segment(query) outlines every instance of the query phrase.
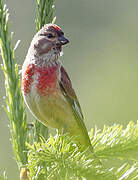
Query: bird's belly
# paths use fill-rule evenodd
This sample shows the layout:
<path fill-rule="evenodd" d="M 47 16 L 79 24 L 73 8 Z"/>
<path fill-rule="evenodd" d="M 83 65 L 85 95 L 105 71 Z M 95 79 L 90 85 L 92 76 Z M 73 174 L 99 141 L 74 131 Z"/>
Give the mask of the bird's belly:
<path fill-rule="evenodd" d="M 43 124 L 52 128 L 61 129 L 65 132 L 69 133 L 70 135 L 75 137 L 75 140 L 84 146 L 89 147 L 87 146 L 91 146 L 91 144 L 88 136 L 87 131 L 84 124 L 80 123 L 79 120 L 75 119 L 72 108 L 71 108 L 70 104 L 66 100 L 60 91 L 60 89 L 59 89 L 55 91 L 51 94 L 46 93 L 45 95 L 41 94 L 39 94 L 36 90 L 35 86 L 32 86 L 31 90 L 29 93 L 25 94 L 24 95 L 25 100 L 27 105 L 34 116 Z"/>
<path fill-rule="evenodd" d="M 51 94 L 53 95 L 47 94 L 44 96 L 32 91 L 26 95 L 25 98 L 26 101 L 29 108 L 34 116 L 40 121 L 47 126 L 49 126 L 53 128 L 62 129 L 62 128 L 66 129 L 67 124 L 73 120 L 74 118 L 71 108 L 64 98 L 64 96 L 59 93 L 55 92 L 57 93 L 53 94 L 55 93 Z"/>

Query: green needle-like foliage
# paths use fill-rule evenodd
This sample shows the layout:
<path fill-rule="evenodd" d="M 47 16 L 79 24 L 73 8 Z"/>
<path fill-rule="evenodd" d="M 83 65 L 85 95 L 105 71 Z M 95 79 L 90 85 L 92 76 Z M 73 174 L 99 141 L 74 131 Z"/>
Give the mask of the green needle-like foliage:
<path fill-rule="evenodd" d="M 20 77 L 18 71 L 18 66 L 15 62 L 15 49 L 17 46 L 17 44 L 15 48 L 12 48 L 11 41 L 12 43 L 12 34 L 9 33 L 8 16 L 9 16 L 8 11 L 5 4 L 4 6 L 3 4 L 3 0 L 0 0 L 0 39 L 1 55 L 3 62 L 2 69 L 4 73 L 5 77 L 6 100 L 6 105 L 5 109 L 7 113 L 10 120 L 10 129 L 12 137 L 12 143 L 15 156 L 17 162 L 19 166 L 20 167 L 28 162 L 27 161 L 27 156 L 26 152 L 27 150 L 25 144 L 25 143 L 27 139 L 27 130 L 26 119 L 26 115 L 24 111 L 24 104 L 20 88 Z"/>
<path fill-rule="evenodd" d="M 90 133 L 90 138 L 91 136 L 93 146 L 95 150 L 95 155 L 100 158 L 103 159 L 111 159 L 116 158 L 121 159 L 138 160 L 138 121 L 136 125 L 132 122 L 130 122 L 127 126 L 126 130 L 125 128 L 124 130 L 122 125 L 115 125 L 110 127 L 106 126 L 105 125 L 103 131 L 99 130 L 95 130 L 94 132 L 93 128 Z"/>
<path fill-rule="evenodd" d="M 54 9 L 54 1 L 56 0 L 36 0 L 37 10 L 36 26 L 37 31 L 39 31 L 42 27 L 43 26 L 48 23 L 52 23 L 53 19 Z"/>
<path fill-rule="evenodd" d="M 37 180 L 45 180 L 49 179 L 56 180 L 64 180 L 69 179 L 76 180 L 80 179 L 95 180 L 121 180 L 125 179 L 130 180 L 138 179 L 138 165 L 137 161 L 138 143 L 138 123 L 136 124 L 130 122 L 125 130 L 121 125 L 116 125 L 109 127 L 105 126 L 103 130 L 91 130 L 90 136 L 92 140 L 92 144 L 94 148 L 95 154 L 88 154 L 85 152 L 80 152 L 78 147 L 74 144 L 72 140 L 67 137 L 67 135 L 62 136 L 58 134 L 54 137 L 52 136 L 46 141 L 42 139 L 40 143 L 35 143 L 31 146 L 27 145 L 30 150 L 28 155 L 29 169 L 31 178 Z M 118 163 L 114 164 L 114 163 L 118 158 Z M 101 163 L 97 160 L 98 157 Z M 132 161 L 128 161 L 129 158 Z"/>
<path fill-rule="evenodd" d="M 12 40 L 12 34 L 9 33 L 8 18 L 8 10 L 3 4 L 3 0 L 0 0 L 0 40 L 1 54 L 3 62 L 2 68 L 4 73 L 5 78 L 6 100 L 6 105 L 5 109 L 10 120 L 10 129 L 12 137 L 12 141 L 15 158 L 20 168 L 25 165 L 28 169 L 29 175 L 32 180 L 104 180 L 137 180 L 138 178 L 138 121 L 136 125 L 131 121 L 124 130 L 123 125 L 104 126 L 103 130 L 93 129 L 90 132 L 90 137 L 92 145 L 94 148 L 94 153 L 88 154 L 88 151 L 80 152 L 80 150 L 74 142 L 73 137 L 69 139 L 68 134 L 63 135 L 57 134 L 55 137 L 51 136 L 47 140 L 48 134 L 47 128 L 37 121 L 35 123 L 34 136 L 30 137 L 34 145 L 30 145 L 30 141 L 28 141 L 26 117 L 24 110 L 24 104 L 21 92 L 20 83 L 20 78 L 18 70 L 18 66 L 15 61 L 15 50 L 18 45 L 18 42 L 14 49 L 11 44 Z M 53 8 L 54 0 L 36 0 L 37 9 L 36 26 L 37 32 L 44 24 L 53 22 Z M 0 179 L 7 179 L 5 175 Z M 19 174 L 21 175 L 23 171 Z"/>

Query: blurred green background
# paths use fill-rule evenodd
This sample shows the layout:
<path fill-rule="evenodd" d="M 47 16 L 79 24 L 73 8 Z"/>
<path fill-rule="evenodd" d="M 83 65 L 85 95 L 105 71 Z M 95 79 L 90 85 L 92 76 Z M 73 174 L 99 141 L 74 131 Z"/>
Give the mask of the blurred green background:
<path fill-rule="evenodd" d="M 55 14 L 57 17 L 56 23 L 61 26 L 70 41 L 70 44 L 64 48 L 64 54 L 62 60 L 72 80 L 73 86 L 78 96 L 85 118 L 85 120 L 88 130 L 96 125 L 98 128 L 102 128 L 104 124 L 109 125 L 116 123 L 120 123 L 125 125 L 131 120 L 137 121 L 138 117 L 138 0 L 120 0 L 80 0 L 76 1 L 72 0 L 57 0 L 55 6 Z M 31 40 L 35 32 L 35 0 L 5 0 L 5 3 L 8 5 L 10 13 L 10 29 L 15 32 L 15 41 L 20 39 L 21 43 L 16 52 L 17 61 L 21 66 L 24 60 Z M 18 180 L 18 172 L 12 151 L 9 129 L 8 127 L 9 123 L 8 119 L 4 111 L 2 105 L 0 108 L 0 143 L 0 165 L 1 173 L 6 169 L 9 180 Z M 5 95 L 4 86 L 4 78 L 2 72 L 0 72 L 0 79 L 1 85 L 0 92 L 1 100 L 0 104 L 3 105 L 5 103 L 3 97 Z M 31 115 L 28 116 L 32 119 Z"/>

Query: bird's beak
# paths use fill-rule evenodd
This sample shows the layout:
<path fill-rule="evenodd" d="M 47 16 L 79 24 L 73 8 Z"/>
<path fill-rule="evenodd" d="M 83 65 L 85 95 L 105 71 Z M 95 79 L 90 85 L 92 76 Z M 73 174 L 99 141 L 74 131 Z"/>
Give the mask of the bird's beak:
<path fill-rule="evenodd" d="M 58 41 L 62 44 L 60 45 L 64 45 L 70 42 L 69 41 L 69 40 L 62 35 L 63 36 L 59 36 L 58 39 Z"/>

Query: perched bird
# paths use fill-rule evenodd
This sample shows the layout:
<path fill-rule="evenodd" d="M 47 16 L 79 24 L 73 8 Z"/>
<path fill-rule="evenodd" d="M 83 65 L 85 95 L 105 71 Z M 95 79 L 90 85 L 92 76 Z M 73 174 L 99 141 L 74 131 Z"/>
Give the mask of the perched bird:
<path fill-rule="evenodd" d="M 71 81 L 61 62 L 59 58 L 62 53 L 62 46 L 70 42 L 68 39 L 64 37 L 64 34 L 60 27 L 54 24 L 46 24 L 34 37 L 29 48 L 27 55 L 22 68 L 22 90 L 25 101 L 30 110 L 35 117 L 42 123 L 47 126 L 61 130 L 65 133 L 67 133 L 71 136 L 73 136 L 77 143 L 84 149 L 90 149 L 92 152 L 92 148 L 91 144 L 86 127 L 83 120 L 83 116 L 79 102 L 72 86 Z"/>

